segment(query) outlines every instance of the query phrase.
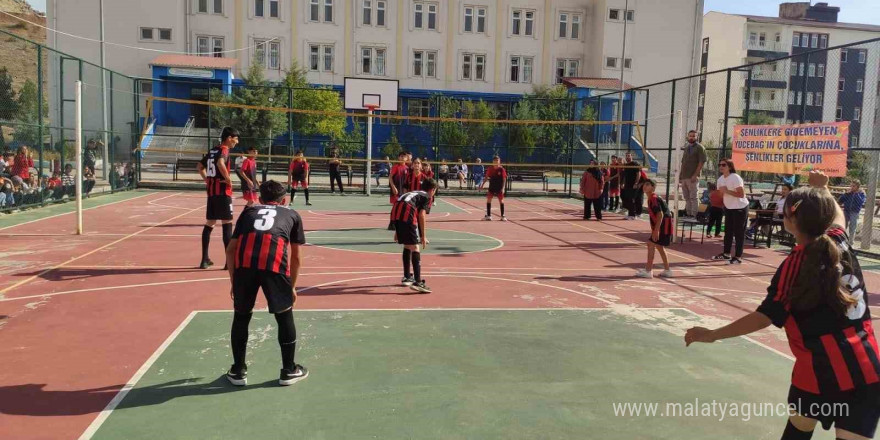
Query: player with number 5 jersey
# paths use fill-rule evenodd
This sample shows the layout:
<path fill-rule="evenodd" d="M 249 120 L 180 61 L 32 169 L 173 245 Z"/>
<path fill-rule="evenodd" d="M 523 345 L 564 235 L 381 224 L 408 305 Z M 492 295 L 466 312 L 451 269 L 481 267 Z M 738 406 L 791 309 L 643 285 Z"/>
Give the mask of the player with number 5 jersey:
<path fill-rule="evenodd" d="M 260 204 L 246 208 L 239 217 L 226 252 L 230 263 L 229 274 L 231 282 L 234 311 L 231 340 L 234 363 L 227 374 L 227 379 L 235 385 L 246 385 L 246 365 L 245 360 L 249 325 L 258 292 L 261 288 L 267 301 L 269 312 L 273 314 L 278 324 L 282 363 L 282 367 L 279 384 L 289 385 L 306 377 L 308 372 L 304 367 L 294 364 L 294 358 L 296 337 L 292 309 L 296 298 L 295 289 L 301 261 L 301 247 L 305 242 L 302 220 L 297 212 L 287 207 L 286 189 L 281 183 L 269 180 L 260 186 Z"/>
<path fill-rule="evenodd" d="M 232 230 L 233 209 L 232 196 L 232 183 L 230 175 L 229 150 L 235 147 L 239 140 L 239 133 L 235 128 L 225 127 L 221 135 L 221 143 L 209 151 L 198 164 L 198 172 L 206 183 L 207 198 L 206 221 L 202 233 L 202 256 L 200 268 L 206 269 L 214 264 L 209 257 L 209 245 L 212 232 L 217 220 L 222 223 L 224 247 L 228 245 Z"/>

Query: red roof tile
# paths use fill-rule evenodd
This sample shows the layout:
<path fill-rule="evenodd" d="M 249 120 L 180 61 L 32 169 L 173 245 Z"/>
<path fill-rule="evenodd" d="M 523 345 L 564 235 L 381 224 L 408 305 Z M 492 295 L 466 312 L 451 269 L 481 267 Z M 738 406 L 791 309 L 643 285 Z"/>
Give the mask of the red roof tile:
<path fill-rule="evenodd" d="M 176 67 L 193 68 L 216 69 L 231 69 L 238 63 L 238 59 L 232 58 L 223 58 L 203 56 L 171 54 L 163 54 L 155 58 L 150 64 L 155 66 Z"/>
<path fill-rule="evenodd" d="M 563 84 L 570 88 L 572 87 L 609 90 L 619 90 L 620 80 L 612 78 L 596 78 L 574 77 L 562 78 Z M 629 89 L 633 87 L 624 81 L 624 89 Z"/>

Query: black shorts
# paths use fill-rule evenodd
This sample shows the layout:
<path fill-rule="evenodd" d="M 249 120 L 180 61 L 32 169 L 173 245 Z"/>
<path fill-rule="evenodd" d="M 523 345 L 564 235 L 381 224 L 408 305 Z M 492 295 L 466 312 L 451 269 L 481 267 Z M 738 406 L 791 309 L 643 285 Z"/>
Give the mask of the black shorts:
<path fill-rule="evenodd" d="M 880 384 L 874 384 L 866 387 L 829 396 L 813 394 L 791 386 L 788 397 L 788 403 L 801 415 L 819 421 L 825 430 L 829 430 L 833 426 L 869 438 L 873 438 L 880 419 Z"/>
<path fill-rule="evenodd" d="M 416 245 L 420 244 L 420 238 L 418 226 L 401 220 L 396 220 L 394 223 L 396 234 L 398 244 L 409 245 Z"/>
<path fill-rule="evenodd" d="M 233 204 L 231 196 L 221 195 L 216 196 L 208 196 L 207 200 L 206 217 L 207 220 L 233 220 Z"/>
<path fill-rule="evenodd" d="M 234 309 L 239 312 L 249 313 L 253 310 L 258 291 L 261 287 L 268 304 L 269 313 L 279 313 L 291 308 L 293 304 L 292 283 L 289 276 L 269 271 L 249 269 L 236 269 L 233 278 Z"/>
<path fill-rule="evenodd" d="M 670 246 L 672 242 L 672 235 L 666 234 L 660 234 L 658 240 L 653 240 L 653 237 L 649 239 L 649 241 L 659 246 L 666 247 Z"/>

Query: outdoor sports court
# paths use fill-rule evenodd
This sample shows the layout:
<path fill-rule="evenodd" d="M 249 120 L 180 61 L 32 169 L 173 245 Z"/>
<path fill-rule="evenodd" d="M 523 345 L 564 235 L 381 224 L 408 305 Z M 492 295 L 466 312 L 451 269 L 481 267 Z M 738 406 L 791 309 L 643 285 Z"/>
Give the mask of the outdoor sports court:
<path fill-rule="evenodd" d="M 718 326 L 755 309 L 784 253 L 746 247 L 745 264 L 733 267 L 707 260 L 718 251 L 718 240 L 670 247 L 675 279 L 636 280 L 632 274 L 644 264 L 648 223 L 606 213 L 605 222 L 581 221 L 581 201 L 557 198 L 507 198 L 508 223 L 483 221 L 485 198 L 441 197 L 428 217 L 430 245 L 423 259 L 423 274 L 435 292 L 421 296 L 402 286 L 399 247 L 392 243 L 386 196 L 313 196 L 308 210 L 299 198 L 294 206 L 303 216 L 307 239 L 295 313 L 298 337 L 296 361 L 310 368 L 310 378 L 291 387 L 277 387 L 279 361 L 274 318 L 258 310 L 250 326 L 248 387 L 234 388 L 222 377 L 231 363 L 229 279 L 221 263 L 210 270 L 198 270 L 205 197 L 201 192 L 134 191 L 85 200 L 85 235 L 76 237 L 72 203 L 0 218 L 0 338 L 0 437 L 9 439 L 380 438 L 487 438 L 778 439 L 785 417 L 739 418 L 615 416 L 613 403 L 659 403 L 674 402 L 785 403 L 792 362 L 783 332 L 772 328 L 756 336 L 685 348 L 682 335 L 692 325 Z M 219 227 L 211 247 L 213 261 L 223 262 Z M 868 286 L 880 283 L 870 261 L 863 261 Z M 829 432 L 819 430 L 814 438 L 834 438 Z"/>

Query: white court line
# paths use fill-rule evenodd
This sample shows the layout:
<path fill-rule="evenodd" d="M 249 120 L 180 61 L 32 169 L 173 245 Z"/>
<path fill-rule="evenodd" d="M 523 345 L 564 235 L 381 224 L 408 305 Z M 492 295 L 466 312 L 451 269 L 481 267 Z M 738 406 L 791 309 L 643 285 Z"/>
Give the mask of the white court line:
<path fill-rule="evenodd" d="M 358 220 L 366 214 L 370 216 L 376 215 L 383 216 L 390 216 L 390 209 L 388 212 L 354 211 L 323 211 L 326 212 L 337 213 L 335 214 L 324 214 L 309 209 L 307 212 L 314 215 L 324 217 L 330 217 L 335 219 L 352 220 Z M 442 218 L 450 216 L 449 211 L 440 215 L 428 214 L 433 218 Z M 351 216 L 351 214 L 358 214 L 358 216 Z"/>
<path fill-rule="evenodd" d="M 92 422 L 79 438 L 79 440 L 90 440 L 126 396 L 137 384 L 198 313 L 229 313 L 233 310 L 196 310 L 191 312 L 141 366 Z M 532 312 L 607 311 L 614 313 L 607 308 L 597 307 L 561 307 L 559 308 L 425 308 L 405 309 L 401 308 L 379 309 L 370 308 L 356 309 L 298 309 L 303 312 L 329 313 L 350 312 L 464 312 L 472 311 L 523 312 Z M 691 314 L 702 320 L 703 316 L 685 307 L 638 307 L 639 310 L 650 310 L 661 311 L 680 310 Z M 742 337 L 748 341 L 788 360 L 795 361 L 793 357 L 753 339 L 747 336 Z"/>
<path fill-rule="evenodd" d="M 19 226 L 30 224 L 41 221 L 66 215 L 75 213 L 77 211 L 75 209 L 72 211 L 58 214 L 41 218 L 4 227 L 0 227 L 0 231 Z M 91 210 L 104 207 L 113 205 L 138 199 L 160 193 L 158 192 L 150 192 L 150 193 L 126 199 L 108 203 L 83 209 L 83 211 Z"/>
<path fill-rule="evenodd" d="M 97 416 L 78 439 L 80 440 L 87 440 L 91 438 L 118 405 L 168 347 L 188 325 L 198 312 L 192 311 L 165 340 L 136 372 L 132 377 Z"/>
<path fill-rule="evenodd" d="M 452 203 L 449 199 L 448 199 L 444 197 L 442 198 L 437 198 L 435 199 L 445 203 L 446 203 L 453 207 L 462 211 L 469 214 L 470 213 L 475 211 L 477 210 L 466 208 L 464 208 Z"/>
<path fill-rule="evenodd" d="M 433 254 L 427 254 L 430 255 L 456 255 L 480 253 L 492 251 L 500 248 L 504 246 L 504 242 L 497 238 L 482 234 L 472 232 L 468 232 L 440 229 L 432 229 L 436 231 L 454 232 L 485 237 L 489 240 L 499 243 L 494 247 L 480 250 L 470 251 L 452 252 Z M 335 247 L 310 243 L 306 244 L 315 247 L 349 252 L 394 255 L 399 254 L 399 252 L 386 252 L 366 250 L 348 249 L 340 247 Z M 444 241 L 441 239 L 428 245 L 427 249 L 430 249 L 432 245 L 435 245 Z M 393 240 L 388 240 L 388 244 L 397 244 Z M 319 231 L 309 231 L 312 232 L 325 232 L 329 230 L 321 230 Z M 386 231 L 393 235 L 392 231 Z M 381 228 L 372 228 L 378 230 Z"/>

